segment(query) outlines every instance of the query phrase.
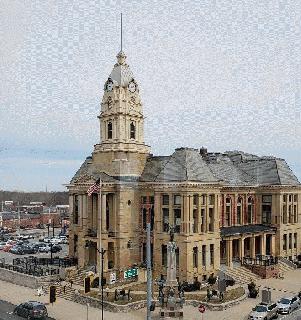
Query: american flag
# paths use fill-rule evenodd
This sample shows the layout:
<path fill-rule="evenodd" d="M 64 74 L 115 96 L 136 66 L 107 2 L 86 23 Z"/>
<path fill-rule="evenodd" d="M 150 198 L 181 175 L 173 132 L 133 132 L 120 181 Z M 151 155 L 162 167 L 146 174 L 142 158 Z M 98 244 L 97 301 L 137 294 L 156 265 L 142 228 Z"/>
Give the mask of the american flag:
<path fill-rule="evenodd" d="M 94 193 L 98 193 L 100 190 L 100 179 L 98 179 L 92 186 L 91 185 L 87 191 L 88 195 L 89 196 L 90 196 Z"/>

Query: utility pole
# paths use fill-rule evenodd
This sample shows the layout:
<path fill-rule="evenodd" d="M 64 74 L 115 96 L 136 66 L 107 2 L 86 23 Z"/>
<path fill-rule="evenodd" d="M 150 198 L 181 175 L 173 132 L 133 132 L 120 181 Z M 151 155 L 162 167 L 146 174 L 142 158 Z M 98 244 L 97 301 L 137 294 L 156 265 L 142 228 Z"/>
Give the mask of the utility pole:
<path fill-rule="evenodd" d="M 147 197 L 147 222 L 146 226 L 147 236 L 147 241 L 146 245 L 147 253 L 147 320 L 151 320 L 151 313 L 152 293 L 152 276 L 151 255 L 151 219 L 149 197 Z"/>
<path fill-rule="evenodd" d="M 18 222 L 19 226 L 18 230 L 18 234 L 20 237 L 20 219 L 21 221 L 20 216 L 20 212 L 19 201 L 18 204 Z"/>

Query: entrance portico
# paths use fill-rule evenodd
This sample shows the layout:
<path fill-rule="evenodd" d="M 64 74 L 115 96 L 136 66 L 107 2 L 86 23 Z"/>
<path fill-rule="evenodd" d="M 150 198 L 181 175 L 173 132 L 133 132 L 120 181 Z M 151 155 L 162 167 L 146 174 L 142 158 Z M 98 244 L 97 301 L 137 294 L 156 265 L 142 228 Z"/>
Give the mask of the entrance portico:
<path fill-rule="evenodd" d="M 233 265 L 233 262 L 241 262 L 244 257 L 254 258 L 259 255 L 265 256 L 270 255 L 275 256 L 275 228 L 269 226 L 261 225 L 246 225 L 244 226 L 238 226 L 221 228 L 221 234 L 222 242 L 221 240 L 220 250 L 221 264 L 223 263 L 232 269 Z"/>

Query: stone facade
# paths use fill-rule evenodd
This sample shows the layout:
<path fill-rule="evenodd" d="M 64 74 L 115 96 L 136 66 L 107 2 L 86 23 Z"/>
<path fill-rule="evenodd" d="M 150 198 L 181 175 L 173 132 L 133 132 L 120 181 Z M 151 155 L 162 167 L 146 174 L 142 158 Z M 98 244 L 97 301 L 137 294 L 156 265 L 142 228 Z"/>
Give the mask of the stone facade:
<path fill-rule="evenodd" d="M 111 273 L 116 273 L 118 279 L 123 280 L 123 272 L 133 265 L 143 265 L 146 257 L 146 222 L 149 215 L 152 229 L 152 254 L 154 278 L 158 278 L 161 274 L 166 275 L 168 232 L 168 226 L 175 226 L 175 240 L 177 244 L 177 276 L 180 281 L 205 280 L 211 272 L 216 272 L 224 264 L 229 267 L 233 267 L 233 262 L 258 255 L 282 256 L 293 259 L 301 250 L 300 184 L 284 160 L 273 157 L 261 157 L 237 151 L 221 153 L 209 153 L 206 149 L 178 148 L 171 156 L 153 156 L 144 141 L 144 121 L 142 105 L 138 85 L 126 61 L 126 56 L 122 52 L 117 55 L 117 62 L 105 85 L 99 118 L 101 142 L 95 145 L 92 155 L 86 159 L 69 184 L 70 220 L 70 256 L 78 257 L 80 266 L 96 265 L 100 270 L 100 256 L 97 250 L 103 247 L 106 251 L 104 258 L 104 272 L 108 280 Z M 99 184 L 100 190 L 88 196 L 87 191 L 94 183 Z M 89 239 L 90 246 L 86 246 Z"/>

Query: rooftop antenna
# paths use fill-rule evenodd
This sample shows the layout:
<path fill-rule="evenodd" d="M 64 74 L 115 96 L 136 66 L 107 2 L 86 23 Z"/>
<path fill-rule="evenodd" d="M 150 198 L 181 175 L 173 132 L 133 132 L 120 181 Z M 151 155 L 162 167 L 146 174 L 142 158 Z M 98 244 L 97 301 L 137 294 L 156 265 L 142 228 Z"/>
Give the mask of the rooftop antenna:
<path fill-rule="evenodd" d="M 123 32 L 122 27 L 123 29 L 122 22 L 122 13 L 120 14 L 121 18 L 121 53 L 122 51 L 123 45 L 122 40 L 123 42 L 123 34 L 122 30 Z"/>

